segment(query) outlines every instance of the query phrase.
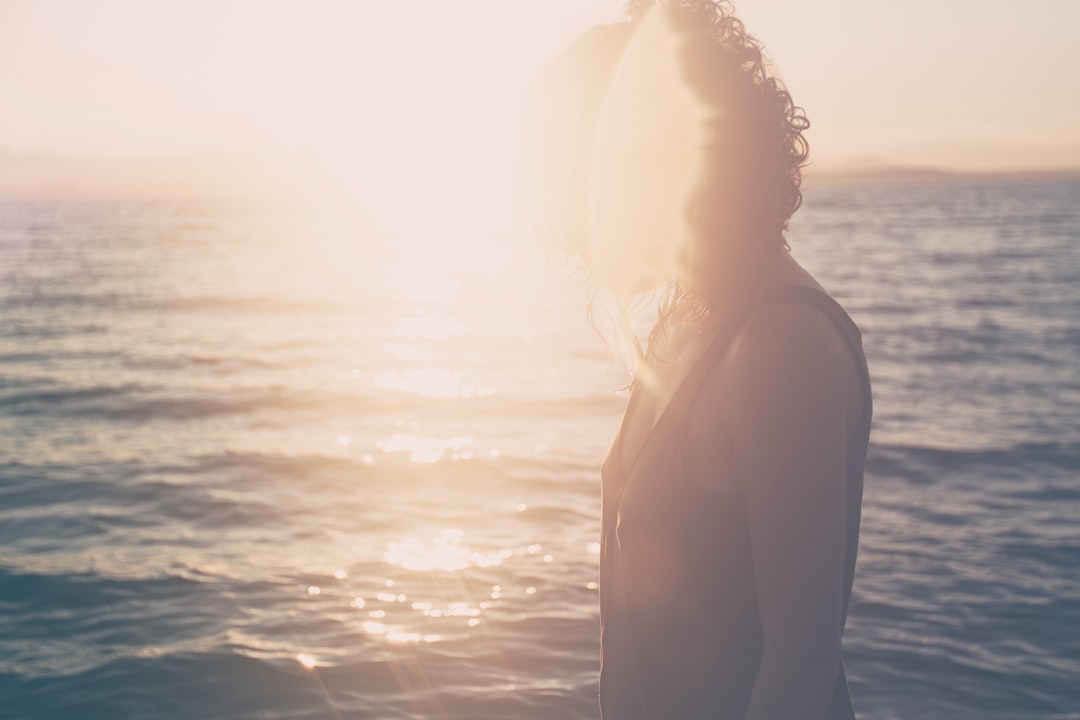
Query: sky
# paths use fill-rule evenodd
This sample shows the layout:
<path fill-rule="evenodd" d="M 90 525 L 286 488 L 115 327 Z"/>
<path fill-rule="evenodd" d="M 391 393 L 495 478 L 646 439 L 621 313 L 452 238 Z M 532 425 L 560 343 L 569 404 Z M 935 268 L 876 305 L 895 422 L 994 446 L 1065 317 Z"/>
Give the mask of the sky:
<path fill-rule="evenodd" d="M 622 0 L 353 0 L 188 0 L 184 2 L 113 0 L 79 3 L 56 0 L 0 0 L 0 169 L 30 155 L 125 158 L 235 154 L 286 156 L 322 178 L 349 172 L 355 182 L 415 183 L 427 168 L 474 164 L 482 174 L 513 141 L 507 122 L 513 98 L 548 59 L 588 25 L 622 18 Z M 749 30 L 759 38 L 813 125 L 808 134 L 815 167 L 842 169 L 859 166 L 925 166 L 979 171 L 1080 168 L 1080 45 L 1073 36 L 1080 23 L 1080 1 L 1030 0 L 1023 6 L 1010 0 L 744 0 L 736 5 Z M 480 143 L 492 148 L 485 159 L 468 154 Z M 429 183 L 453 182 L 444 172 Z"/>

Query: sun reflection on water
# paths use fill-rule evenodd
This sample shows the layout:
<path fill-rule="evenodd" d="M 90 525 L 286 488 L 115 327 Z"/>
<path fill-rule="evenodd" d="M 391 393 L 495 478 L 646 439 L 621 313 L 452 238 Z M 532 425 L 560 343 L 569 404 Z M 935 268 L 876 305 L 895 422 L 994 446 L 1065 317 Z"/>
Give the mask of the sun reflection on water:
<path fill-rule="evenodd" d="M 394 332 L 395 337 L 410 339 L 443 339 L 465 335 L 467 327 L 461 322 L 452 318 L 435 316 L 416 315 L 400 318 L 397 322 Z"/>
<path fill-rule="evenodd" d="M 448 303 L 456 299 L 460 292 L 460 281 L 444 272 L 437 272 L 424 268 L 413 268 L 406 272 L 392 275 L 384 281 L 384 288 L 392 293 L 398 294 L 415 303 Z M 419 241 L 429 240 L 430 234 L 426 236 L 418 233 Z"/>
<path fill-rule="evenodd" d="M 342 642 L 352 648 L 360 637 L 391 654 L 414 651 L 405 648 L 467 639 L 477 633 L 494 632 L 504 611 L 516 615 L 522 603 L 537 603 L 551 588 L 533 576 L 521 576 L 519 581 L 501 579 L 508 560 L 535 565 L 553 561 L 553 552 L 562 557 L 562 549 L 555 545 L 525 542 L 477 547 L 473 534 L 460 527 L 445 527 L 422 533 L 387 538 L 382 555 L 368 556 L 353 566 L 338 559 L 324 564 L 321 574 L 305 577 L 296 589 L 306 603 L 326 608 L 326 603 L 346 609 L 341 616 L 347 628 Z M 309 671 L 336 664 L 339 653 L 335 648 L 322 652 L 293 644 L 291 648 L 272 649 L 278 658 L 285 649 L 289 657 Z M 595 543 L 583 543 L 577 547 L 583 558 L 596 553 Z M 580 583 L 594 593 L 596 582 Z M 516 503 L 505 509 L 514 513 Z"/>
<path fill-rule="evenodd" d="M 495 388 L 464 383 L 461 372 L 439 367 L 413 368 L 405 370 L 391 370 L 378 374 L 374 381 L 376 386 L 383 389 L 391 389 L 404 391 L 431 398 L 457 398 L 468 399 L 474 397 L 489 397 L 495 394 Z"/>
<path fill-rule="evenodd" d="M 416 362 L 430 362 L 433 358 L 433 354 L 431 351 L 423 350 L 415 346 L 401 343 L 388 342 L 383 345 L 383 350 L 401 360 Z"/>
<path fill-rule="evenodd" d="M 444 458 L 449 453 L 452 460 L 470 460 L 475 456 L 471 447 L 473 440 L 472 436 L 452 437 L 448 438 L 426 437 L 402 433 L 398 433 L 385 440 L 379 442 L 379 447 L 385 453 L 407 453 L 411 461 L 423 463 L 434 463 Z"/>
<path fill-rule="evenodd" d="M 475 551 L 462 544 L 463 531 L 449 528 L 427 542 L 415 536 L 409 537 L 402 541 L 389 543 L 383 557 L 387 563 L 415 571 L 441 570 L 449 572 L 461 570 L 470 567 L 489 567 L 499 565 L 514 553 L 509 549 L 487 552 Z"/>

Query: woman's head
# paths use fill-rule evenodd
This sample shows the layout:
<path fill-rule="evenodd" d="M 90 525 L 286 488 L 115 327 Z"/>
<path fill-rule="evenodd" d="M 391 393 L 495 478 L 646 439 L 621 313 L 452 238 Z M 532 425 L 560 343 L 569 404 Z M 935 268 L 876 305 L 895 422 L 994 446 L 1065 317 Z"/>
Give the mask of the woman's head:
<path fill-rule="evenodd" d="M 536 200 L 542 233 L 565 253 L 578 256 L 597 285 L 623 298 L 666 284 L 706 295 L 711 284 L 746 258 L 784 245 L 788 220 L 801 203 L 800 180 L 808 152 L 803 133 L 809 123 L 762 56 L 760 43 L 746 33 L 728 1 L 678 0 L 658 4 L 647 0 L 629 0 L 628 22 L 594 28 L 580 37 L 553 65 L 541 83 L 532 115 L 538 139 Z"/>

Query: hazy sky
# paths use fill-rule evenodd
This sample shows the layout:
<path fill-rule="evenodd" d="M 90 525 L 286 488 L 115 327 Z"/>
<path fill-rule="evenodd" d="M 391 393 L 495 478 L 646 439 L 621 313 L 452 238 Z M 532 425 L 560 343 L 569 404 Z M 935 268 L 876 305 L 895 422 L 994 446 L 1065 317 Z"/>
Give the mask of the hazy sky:
<path fill-rule="evenodd" d="M 449 161 L 467 161 L 462 148 L 499 134 L 506 110 L 505 98 L 521 87 L 535 67 L 589 23 L 620 18 L 623 0 L 438 0 L 334 2 L 199 0 L 180 2 L 121 0 L 0 0 L 0 149 L 21 153 L 153 155 L 209 151 L 280 152 L 362 161 L 381 172 L 415 173 L 422 162 L 400 162 L 403 151 Z M 1080 4 L 1077 0 L 879 0 L 745 0 L 737 5 L 747 25 L 763 42 L 814 126 L 809 133 L 815 163 L 828 168 L 856 162 L 933 165 L 966 169 L 1077 167 L 1080 163 Z"/>

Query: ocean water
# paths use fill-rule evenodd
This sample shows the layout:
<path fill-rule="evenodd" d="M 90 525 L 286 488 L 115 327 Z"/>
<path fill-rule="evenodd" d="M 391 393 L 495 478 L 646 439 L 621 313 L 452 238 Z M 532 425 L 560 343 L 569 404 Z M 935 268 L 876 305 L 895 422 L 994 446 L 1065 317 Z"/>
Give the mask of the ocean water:
<path fill-rule="evenodd" d="M 174 200 L 0 200 L 0 718 L 595 718 L 598 659 L 597 570 L 599 523 L 598 468 L 622 410 L 625 376 L 586 321 L 581 289 L 465 237 L 411 243 L 381 231 L 307 224 L 249 204 Z M 844 649 L 856 710 L 866 720 L 1080 718 L 1080 184 L 1028 183 L 811 187 L 789 234 L 794 252 L 845 305 L 862 328 L 875 386 L 876 416 L 867 476 L 861 554 Z"/>

